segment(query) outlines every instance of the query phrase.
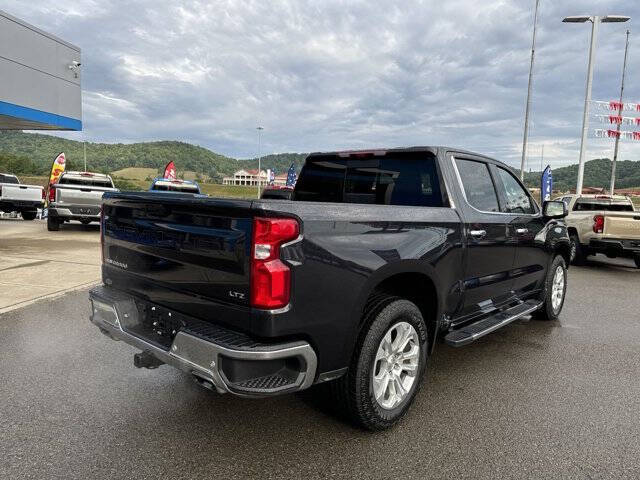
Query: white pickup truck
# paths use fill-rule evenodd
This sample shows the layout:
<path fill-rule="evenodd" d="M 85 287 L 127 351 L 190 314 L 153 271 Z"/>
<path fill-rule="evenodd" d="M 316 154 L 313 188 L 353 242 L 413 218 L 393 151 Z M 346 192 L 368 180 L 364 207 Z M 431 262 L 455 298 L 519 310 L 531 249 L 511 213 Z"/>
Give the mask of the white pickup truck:
<path fill-rule="evenodd" d="M 588 255 L 605 254 L 610 258 L 623 257 L 634 259 L 636 266 L 640 269 L 640 212 L 635 211 L 632 201 L 628 197 L 615 195 L 567 195 L 559 199 L 567 205 L 570 214 L 565 219 L 571 242 L 571 258 L 573 263 L 578 264 L 583 263 Z"/>
<path fill-rule="evenodd" d="M 58 231 L 62 223 L 74 220 L 86 225 L 92 222 L 99 222 L 102 199 L 102 195 L 106 192 L 118 192 L 110 176 L 98 173 L 68 171 L 63 173 L 55 184 L 50 187 L 48 194 L 48 209 L 47 226 L 49 231 Z"/>
<path fill-rule="evenodd" d="M 0 211 L 7 213 L 14 212 L 20 212 L 24 220 L 33 220 L 36 218 L 38 209 L 43 207 L 44 199 L 44 190 L 42 186 L 27 185 L 23 185 L 15 175 L 0 173 Z"/>

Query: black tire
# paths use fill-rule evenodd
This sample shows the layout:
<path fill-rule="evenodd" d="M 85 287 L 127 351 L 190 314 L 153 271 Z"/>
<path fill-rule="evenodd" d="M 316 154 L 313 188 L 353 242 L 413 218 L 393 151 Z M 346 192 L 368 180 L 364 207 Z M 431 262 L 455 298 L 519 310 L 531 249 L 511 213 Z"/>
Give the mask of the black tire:
<path fill-rule="evenodd" d="M 31 211 L 22 211 L 21 214 L 22 218 L 27 221 L 31 221 L 35 219 L 37 215 L 37 211 L 35 211 L 29 210 Z"/>
<path fill-rule="evenodd" d="M 640 269 L 640 255 L 636 255 L 634 258 L 635 263 L 636 267 L 636 268 Z"/>
<path fill-rule="evenodd" d="M 545 320 L 554 321 L 558 319 L 563 307 L 566 296 L 567 288 L 567 271 L 565 259 L 561 255 L 557 255 L 553 260 L 546 274 L 542 298 L 543 302 L 544 302 L 541 308 L 532 315 L 541 320 Z M 553 285 L 556 272 L 560 268 L 562 269 L 563 281 L 563 287 L 561 300 L 559 304 L 558 303 L 554 309 L 553 302 Z"/>
<path fill-rule="evenodd" d="M 48 216 L 50 217 L 47 217 L 47 230 L 50 231 L 58 231 L 60 227 L 60 222 L 56 219 L 52 217 Z"/>
<path fill-rule="evenodd" d="M 332 399 L 341 414 L 356 425 L 369 430 L 383 430 L 389 428 L 399 421 L 411 405 L 420 387 L 427 361 L 428 333 L 422 314 L 416 305 L 407 300 L 382 294 L 374 297 L 368 304 L 364 314 L 362 331 L 356 345 L 348 371 L 344 376 L 329 385 Z M 403 321 L 412 326 L 419 340 L 418 364 L 412 384 L 400 404 L 393 408 L 385 409 L 378 403 L 373 392 L 373 382 L 372 378 L 376 368 L 376 354 L 383 339 L 389 330 Z"/>
<path fill-rule="evenodd" d="M 82 219 L 81 221 L 82 225 L 89 225 L 91 222 L 91 220 L 86 219 Z"/>
<path fill-rule="evenodd" d="M 570 235 L 570 260 L 572 264 L 577 265 L 584 265 L 586 259 L 586 255 L 582 246 L 580 243 L 579 238 L 577 234 L 574 233 Z"/>

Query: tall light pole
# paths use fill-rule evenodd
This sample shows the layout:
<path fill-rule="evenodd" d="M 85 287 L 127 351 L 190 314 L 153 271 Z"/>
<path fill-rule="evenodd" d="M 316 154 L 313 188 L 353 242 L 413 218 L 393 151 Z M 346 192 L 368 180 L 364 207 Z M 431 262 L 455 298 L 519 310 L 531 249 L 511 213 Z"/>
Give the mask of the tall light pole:
<path fill-rule="evenodd" d="M 261 190 L 261 184 L 260 186 L 261 180 L 261 132 L 265 129 L 261 126 L 256 127 L 256 128 L 258 135 L 258 172 L 257 179 L 258 177 L 257 183 L 258 187 L 257 188 L 257 194 L 258 198 L 260 198 Z"/>
<path fill-rule="evenodd" d="M 520 174 L 520 179 L 523 180 L 524 176 L 525 163 L 528 138 L 528 131 L 529 115 L 531 102 L 532 84 L 532 80 L 534 61 L 536 38 L 536 34 L 538 14 L 539 0 L 536 0 L 535 6 L 533 32 L 531 54 L 529 75 L 525 115 L 524 130 L 522 154 Z"/>
<path fill-rule="evenodd" d="M 585 154 L 585 150 L 588 131 L 588 121 L 592 87 L 593 72 L 595 56 L 595 48 L 599 23 L 611 23 L 624 22 L 628 21 L 631 17 L 616 15 L 608 15 L 606 16 L 578 16 L 564 17 L 563 23 L 579 23 L 592 22 L 592 28 L 589 54 L 587 78 L 586 90 L 583 117 L 581 141 L 577 182 L 576 191 L 578 195 L 582 193 L 584 170 Z"/>
<path fill-rule="evenodd" d="M 617 123 L 617 130 L 618 134 L 615 139 L 614 153 L 613 157 L 612 166 L 610 186 L 610 192 L 613 196 L 615 187 L 616 165 L 617 158 L 618 154 L 619 144 L 619 134 L 621 127 L 621 123 Z M 630 32 L 628 29 L 626 32 L 626 40 L 622 76 L 621 87 L 619 103 L 622 105 L 623 99 L 624 86 L 626 70 L 629 41 L 629 36 Z"/>

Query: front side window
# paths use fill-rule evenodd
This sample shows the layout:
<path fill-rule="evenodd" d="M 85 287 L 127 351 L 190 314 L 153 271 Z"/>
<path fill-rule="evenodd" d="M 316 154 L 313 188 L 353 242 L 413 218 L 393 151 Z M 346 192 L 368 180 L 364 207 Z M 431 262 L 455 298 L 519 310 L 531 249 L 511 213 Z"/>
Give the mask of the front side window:
<path fill-rule="evenodd" d="M 507 213 L 522 214 L 535 214 L 536 211 L 531 198 L 521 185 L 512 174 L 503 168 L 497 167 L 499 181 L 502 183 L 506 203 L 504 206 L 503 211 Z"/>
<path fill-rule="evenodd" d="M 500 212 L 496 191 L 486 163 L 470 160 L 456 159 L 456 164 L 460 175 L 466 198 L 469 204 L 478 210 L 485 212 Z"/>

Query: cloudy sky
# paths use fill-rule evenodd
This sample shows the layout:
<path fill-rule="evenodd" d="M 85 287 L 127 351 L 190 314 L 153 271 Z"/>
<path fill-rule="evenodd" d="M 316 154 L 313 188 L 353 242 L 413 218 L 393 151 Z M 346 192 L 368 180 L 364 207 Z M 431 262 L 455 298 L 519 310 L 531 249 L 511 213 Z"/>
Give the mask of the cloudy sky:
<path fill-rule="evenodd" d="M 263 153 L 434 144 L 455 145 L 488 154 L 519 166 L 530 53 L 534 0 L 489 1 L 465 0 L 431 1 L 254 1 L 250 0 L 214 1 L 0 0 L 0 8 L 82 48 L 84 132 L 64 134 L 70 138 L 109 142 L 127 142 L 166 139 L 189 141 L 233 157 L 253 157 L 257 151 L 256 125 L 264 126 Z M 611 101 L 619 96 L 625 29 L 632 29 L 626 99 L 640 102 L 640 29 L 633 35 L 634 22 L 640 22 L 640 2 L 605 0 L 560 1 L 541 0 L 529 148 L 530 166 L 538 168 L 541 146 L 545 144 L 545 161 L 556 167 L 577 161 L 585 84 L 590 24 L 561 24 L 563 16 L 585 14 L 622 14 L 636 17 L 628 24 L 601 24 L 592 98 Z M 587 157 L 611 156 L 613 140 L 590 138 Z M 621 147 L 621 158 L 640 159 L 640 143 L 624 142 Z M 592 128 L 604 128 L 592 119 Z"/>

